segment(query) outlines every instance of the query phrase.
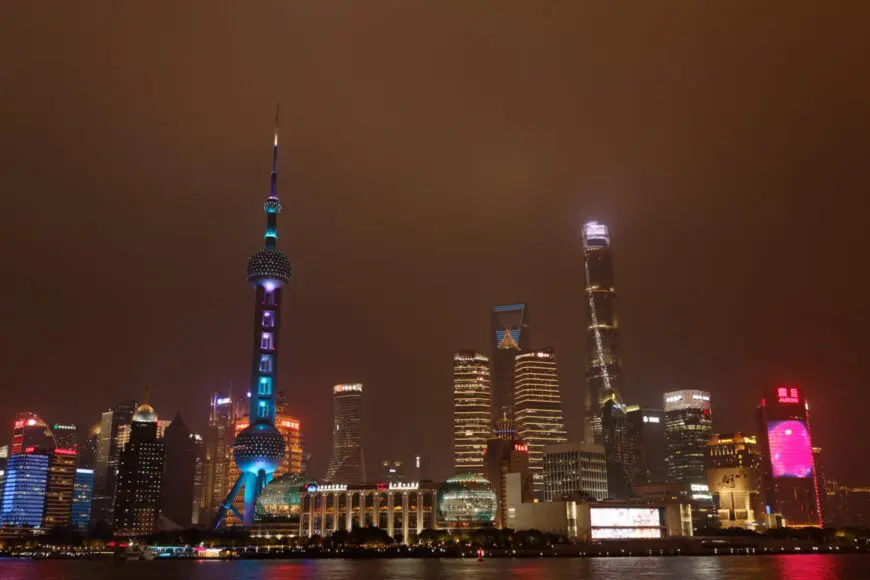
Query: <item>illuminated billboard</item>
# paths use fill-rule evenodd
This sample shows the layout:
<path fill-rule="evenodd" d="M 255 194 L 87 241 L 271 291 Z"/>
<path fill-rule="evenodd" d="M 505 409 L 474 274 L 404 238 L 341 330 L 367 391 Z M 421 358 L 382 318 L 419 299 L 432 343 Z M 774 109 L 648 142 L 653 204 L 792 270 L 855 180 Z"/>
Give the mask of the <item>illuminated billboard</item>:
<path fill-rule="evenodd" d="M 623 527 L 628 528 L 651 527 L 658 527 L 662 526 L 660 510 L 657 508 L 590 508 L 590 523 L 593 528 L 612 528 Z M 652 536 L 636 536 L 639 537 L 654 537 Z"/>
<path fill-rule="evenodd" d="M 787 421 L 772 421 L 768 423 L 768 435 L 773 477 L 798 478 L 807 478 L 812 477 L 813 462 L 811 441 L 809 432 L 805 423 L 797 420 L 789 420 Z"/>
<path fill-rule="evenodd" d="M 611 539 L 633 539 L 637 538 L 650 539 L 658 539 L 662 537 L 662 532 L 660 528 L 637 528 L 624 527 L 620 528 L 593 528 L 591 531 L 591 538 L 594 540 Z"/>

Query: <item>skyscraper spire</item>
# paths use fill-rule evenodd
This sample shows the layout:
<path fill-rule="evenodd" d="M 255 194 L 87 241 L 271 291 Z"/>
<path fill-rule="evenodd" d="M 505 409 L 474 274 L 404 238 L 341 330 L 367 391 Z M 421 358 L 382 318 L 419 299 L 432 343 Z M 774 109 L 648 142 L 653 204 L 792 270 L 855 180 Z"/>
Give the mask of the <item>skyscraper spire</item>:
<path fill-rule="evenodd" d="M 277 192 L 277 177 L 278 173 L 277 168 L 277 160 L 279 143 L 278 140 L 279 114 L 279 106 L 276 104 L 276 112 L 274 129 L 273 134 L 273 161 L 271 175 L 270 192 L 269 199 L 278 199 Z"/>
<path fill-rule="evenodd" d="M 265 249 L 273 251 L 276 249 L 277 236 L 277 215 L 280 214 L 282 207 L 277 192 L 277 185 L 278 169 L 277 162 L 279 145 L 278 142 L 278 106 L 276 106 L 276 111 L 275 124 L 273 134 L 273 160 L 270 178 L 270 192 L 267 198 L 264 206 L 264 210 L 267 214 L 267 223 L 265 236 Z"/>

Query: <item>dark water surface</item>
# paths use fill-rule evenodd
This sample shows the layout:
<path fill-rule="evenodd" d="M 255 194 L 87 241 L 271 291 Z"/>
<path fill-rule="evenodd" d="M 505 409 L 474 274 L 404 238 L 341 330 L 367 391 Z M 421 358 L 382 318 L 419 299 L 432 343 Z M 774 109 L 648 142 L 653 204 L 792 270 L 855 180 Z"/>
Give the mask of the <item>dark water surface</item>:
<path fill-rule="evenodd" d="M 691 557 L 583 559 L 491 559 L 481 563 L 471 560 L 452 559 L 314 560 L 180 561 L 140 561 L 130 562 L 54 560 L 35 561 L 21 560 L 0 560 L 0 579 L 5 580 L 242 580 L 331 580 L 348 578 L 370 580 L 383 578 L 409 580 L 496 580 L 519 579 L 674 580 L 694 579 L 715 580 L 870 580 L 870 555 L 790 555 L 780 556 Z"/>

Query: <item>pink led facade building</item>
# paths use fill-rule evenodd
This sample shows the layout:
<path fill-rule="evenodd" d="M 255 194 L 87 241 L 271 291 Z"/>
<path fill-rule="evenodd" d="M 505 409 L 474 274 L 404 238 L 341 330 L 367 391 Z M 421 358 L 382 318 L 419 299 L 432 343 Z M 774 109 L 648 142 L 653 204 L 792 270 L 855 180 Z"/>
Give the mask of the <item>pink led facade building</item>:
<path fill-rule="evenodd" d="M 759 405 L 757 415 L 759 422 L 760 444 L 763 458 L 762 473 L 763 497 L 766 511 L 773 516 L 780 516 L 785 519 L 785 525 L 792 527 L 822 526 L 822 516 L 819 499 L 817 478 L 812 449 L 812 439 L 808 405 L 798 389 L 793 387 L 775 387 L 768 392 Z"/>

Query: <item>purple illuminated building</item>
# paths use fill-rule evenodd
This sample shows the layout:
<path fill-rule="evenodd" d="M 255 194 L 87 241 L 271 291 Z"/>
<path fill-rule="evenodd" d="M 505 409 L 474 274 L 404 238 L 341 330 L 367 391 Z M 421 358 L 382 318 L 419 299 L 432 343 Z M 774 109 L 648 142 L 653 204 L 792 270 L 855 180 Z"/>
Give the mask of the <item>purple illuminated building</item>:
<path fill-rule="evenodd" d="M 237 434 L 233 446 L 233 458 L 240 471 L 238 479 L 222 503 L 213 523 L 214 527 L 218 527 L 229 509 L 247 526 L 253 525 L 255 504 L 261 492 L 285 457 L 285 441 L 275 426 L 276 408 L 276 388 L 282 288 L 290 280 L 291 268 L 288 258 L 277 250 L 277 217 L 282 208 L 277 193 L 277 171 L 278 137 L 277 116 L 273 142 L 273 158 L 270 191 L 264 206 L 267 217 L 265 236 L 265 247 L 250 258 L 247 268 L 247 279 L 255 288 L 255 302 L 252 368 L 250 387 L 249 426 Z M 233 500 L 244 487 L 244 514 L 239 514 L 233 506 Z"/>
<path fill-rule="evenodd" d="M 776 387 L 768 392 L 758 408 L 759 439 L 762 455 L 762 484 L 765 509 L 772 518 L 785 518 L 785 525 L 792 527 L 822 526 L 822 516 L 819 498 L 817 476 L 814 461 L 808 404 L 796 387 Z"/>

